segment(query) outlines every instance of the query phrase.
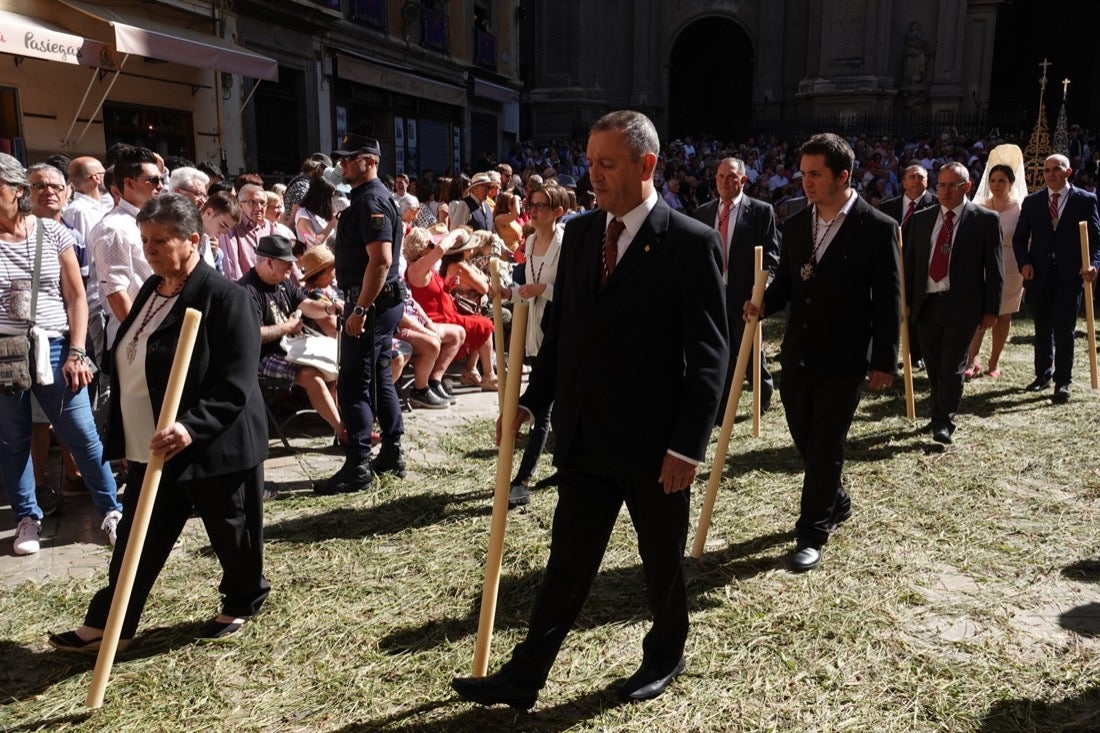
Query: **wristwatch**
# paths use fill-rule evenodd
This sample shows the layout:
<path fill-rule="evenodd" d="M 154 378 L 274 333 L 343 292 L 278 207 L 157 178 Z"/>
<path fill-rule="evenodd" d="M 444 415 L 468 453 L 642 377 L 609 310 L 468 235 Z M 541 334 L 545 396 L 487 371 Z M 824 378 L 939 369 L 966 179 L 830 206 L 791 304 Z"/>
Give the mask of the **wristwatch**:
<path fill-rule="evenodd" d="M 353 314 L 359 316 L 364 317 L 368 314 L 368 309 L 358 305 L 357 305 L 352 310 Z"/>

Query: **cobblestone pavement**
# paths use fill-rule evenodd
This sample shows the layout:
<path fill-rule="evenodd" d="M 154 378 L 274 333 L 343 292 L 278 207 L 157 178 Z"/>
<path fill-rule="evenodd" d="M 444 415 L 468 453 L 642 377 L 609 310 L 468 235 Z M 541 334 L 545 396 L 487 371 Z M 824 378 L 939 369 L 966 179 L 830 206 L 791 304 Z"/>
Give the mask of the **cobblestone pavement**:
<path fill-rule="evenodd" d="M 104 571 L 112 555 L 105 533 L 100 530 L 100 519 L 88 496 L 68 496 L 57 513 L 43 520 L 40 553 L 28 556 L 17 556 L 13 554 L 14 520 L 5 494 L 0 500 L 0 584 L 10 587 L 28 581 L 39 583 L 49 580 L 93 576 Z M 324 426 L 314 414 L 293 418 L 285 431 L 295 451 L 288 455 L 277 440 L 271 440 L 272 455 L 265 463 L 265 479 L 278 487 L 311 487 L 313 481 L 329 477 L 342 464 L 342 454 L 318 434 L 317 426 Z M 445 410 L 417 410 L 405 414 L 406 433 L 404 446 L 410 466 L 427 465 L 441 461 L 443 456 L 431 448 L 440 436 L 465 422 L 496 416 L 498 394 L 470 391 L 460 395 L 457 404 Z M 61 471 L 56 449 L 52 452 L 48 479 L 55 488 L 60 485 Z M 204 532 L 198 519 L 188 522 L 186 532 Z"/>

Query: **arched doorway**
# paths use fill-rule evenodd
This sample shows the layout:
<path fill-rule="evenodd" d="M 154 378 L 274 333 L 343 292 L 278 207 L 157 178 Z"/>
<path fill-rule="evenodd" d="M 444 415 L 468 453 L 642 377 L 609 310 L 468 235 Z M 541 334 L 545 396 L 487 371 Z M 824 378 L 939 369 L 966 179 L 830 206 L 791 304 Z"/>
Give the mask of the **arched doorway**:
<path fill-rule="evenodd" d="M 671 50 L 669 64 L 669 132 L 672 138 L 697 135 L 703 133 L 722 139 L 730 139 L 750 120 L 752 111 L 753 51 L 750 39 L 741 25 L 727 18 L 707 17 L 690 24 L 680 33 Z"/>

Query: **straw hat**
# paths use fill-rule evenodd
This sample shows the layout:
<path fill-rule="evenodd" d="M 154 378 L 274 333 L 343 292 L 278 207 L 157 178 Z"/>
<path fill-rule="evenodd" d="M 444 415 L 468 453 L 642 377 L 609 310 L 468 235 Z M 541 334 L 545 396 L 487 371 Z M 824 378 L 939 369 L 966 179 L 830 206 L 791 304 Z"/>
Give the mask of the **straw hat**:
<path fill-rule="evenodd" d="M 334 266 L 335 260 L 333 252 L 326 245 L 320 244 L 307 249 L 300 259 L 300 265 L 303 271 L 303 279 L 309 279 L 323 272 L 330 267 Z"/>

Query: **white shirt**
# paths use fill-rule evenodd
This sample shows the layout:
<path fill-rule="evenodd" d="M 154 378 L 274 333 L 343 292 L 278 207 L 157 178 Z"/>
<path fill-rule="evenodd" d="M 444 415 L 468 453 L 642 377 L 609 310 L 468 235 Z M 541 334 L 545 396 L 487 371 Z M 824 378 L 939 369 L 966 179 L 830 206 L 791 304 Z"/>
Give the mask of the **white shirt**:
<path fill-rule="evenodd" d="M 940 214 L 931 234 L 931 244 L 929 260 L 929 266 L 935 253 L 936 244 L 943 226 L 947 210 L 944 206 L 940 206 Z M 950 278 L 949 274 L 940 281 L 936 283 L 929 274 L 926 284 L 926 293 L 947 292 L 950 288 Z M 961 214 L 965 205 L 965 201 L 952 210 L 954 215 L 952 235 L 948 255 L 949 271 L 954 241 L 957 234 Z"/>
<path fill-rule="evenodd" d="M 124 340 L 115 351 L 115 364 L 119 380 L 120 410 L 123 417 L 125 458 L 133 462 L 148 463 L 150 455 L 149 443 L 156 431 L 153 406 L 149 391 L 145 368 L 147 343 L 149 337 L 161 324 L 177 301 L 178 295 L 166 299 L 154 294 L 149 298 L 124 335 Z M 136 341 L 133 362 L 128 359 L 127 352 L 136 335 Z M 142 321 L 152 308 L 157 308 L 142 328 Z"/>
<path fill-rule="evenodd" d="M 857 198 L 854 189 L 848 188 L 846 192 L 848 199 L 831 222 L 825 222 L 817 212 L 817 208 L 815 205 L 813 215 L 816 219 L 816 225 L 812 230 L 812 236 L 816 235 L 816 240 L 813 244 L 813 250 L 816 261 L 820 262 L 824 254 L 836 235 L 854 204 Z"/>
<path fill-rule="evenodd" d="M 1057 212 L 1057 219 L 1053 222 L 1053 226 L 1056 227 L 1062 216 L 1066 202 L 1070 189 L 1069 185 L 1065 185 L 1061 190 L 1057 191 L 1047 188 L 1048 196 L 1048 204 L 1055 199 L 1052 198 L 1055 193 L 1058 193 Z"/>
<path fill-rule="evenodd" d="M 110 316 L 107 328 L 108 344 L 112 344 L 120 323 L 107 302 L 107 296 L 125 291 L 133 301 L 144 281 L 152 275 L 152 270 L 145 258 L 141 242 L 140 230 L 135 220 L 139 209 L 125 200 L 120 200 L 119 204 L 94 227 L 86 244 L 96 271 L 102 309 Z"/>

